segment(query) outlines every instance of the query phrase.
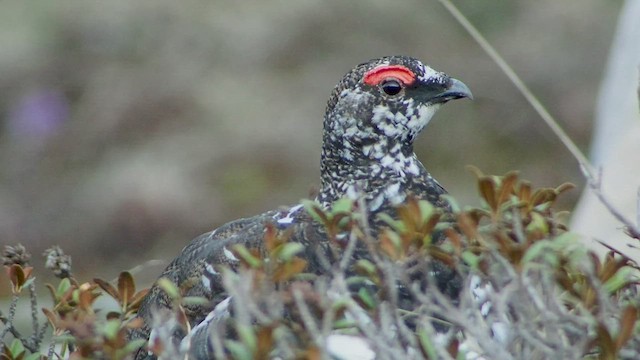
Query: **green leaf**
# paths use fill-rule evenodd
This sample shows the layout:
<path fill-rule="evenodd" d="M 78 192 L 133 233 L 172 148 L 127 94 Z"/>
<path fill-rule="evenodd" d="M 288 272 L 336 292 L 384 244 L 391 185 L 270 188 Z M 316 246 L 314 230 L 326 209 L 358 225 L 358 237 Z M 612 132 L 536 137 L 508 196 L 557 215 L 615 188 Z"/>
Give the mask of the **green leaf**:
<path fill-rule="evenodd" d="M 237 341 L 229 340 L 225 341 L 225 345 L 231 354 L 231 357 L 236 360 L 253 360 L 253 354 L 247 349 L 245 345 Z"/>
<path fill-rule="evenodd" d="M 461 257 L 464 262 L 472 268 L 472 269 L 477 270 L 479 269 L 480 257 L 472 252 L 467 250 L 462 252 Z"/>
<path fill-rule="evenodd" d="M 331 303 L 331 307 L 335 310 L 336 309 L 342 309 L 347 307 L 352 301 L 352 299 L 350 298 L 341 298 L 336 300 Z"/>
<path fill-rule="evenodd" d="M 367 289 L 367 288 L 363 287 L 359 289 L 358 294 L 359 299 L 370 309 L 374 309 L 376 306 L 376 302 L 375 300 Z"/>
<path fill-rule="evenodd" d="M 435 348 L 430 338 L 425 329 L 421 328 L 422 329 L 419 329 L 417 333 L 420 344 L 425 353 L 428 357 L 430 359 L 437 359 L 437 353 Z"/>
<path fill-rule="evenodd" d="M 10 348 L 9 348 L 11 353 L 13 356 L 13 358 L 18 358 L 24 355 L 25 350 L 24 346 L 21 341 L 17 340 L 19 339 L 14 339 L 11 344 Z"/>
<path fill-rule="evenodd" d="M 355 265 L 356 269 L 360 270 L 364 273 L 369 275 L 376 274 L 377 270 L 376 266 L 371 261 L 364 259 L 362 259 L 357 261 Z"/>
<path fill-rule="evenodd" d="M 35 280 L 35 277 L 31 277 L 29 278 L 23 283 L 23 287 L 27 287 L 32 284 Z"/>
<path fill-rule="evenodd" d="M 424 200 L 419 200 L 418 205 L 420 210 L 421 218 L 422 222 L 426 222 L 434 215 L 435 209 L 433 205 L 428 201 Z"/>
<path fill-rule="evenodd" d="M 542 255 L 545 250 L 552 247 L 550 240 L 540 240 L 535 243 L 527 250 L 522 259 L 522 263 L 528 263 Z"/>
<path fill-rule="evenodd" d="M 462 210 L 460 206 L 453 196 L 452 196 L 448 194 L 442 194 L 444 195 L 440 195 L 440 198 L 447 202 L 450 206 L 454 214 L 458 213 Z"/>
<path fill-rule="evenodd" d="M 353 320 L 346 319 L 342 318 L 343 319 L 336 320 L 333 325 L 334 329 L 347 329 L 352 328 L 356 326 L 356 322 Z"/>
<path fill-rule="evenodd" d="M 145 346 L 148 341 L 144 339 L 136 339 L 138 340 L 133 340 L 127 343 L 123 349 L 127 354 L 132 352 L 144 346 Z"/>
<path fill-rule="evenodd" d="M 402 246 L 402 242 L 401 238 L 399 234 L 393 231 L 386 231 L 385 233 L 395 248 L 395 249 L 400 250 Z"/>
<path fill-rule="evenodd" d="M 531 222 L 527 225 L 526 229 L 529 233 L 539 231 L 544 234 L 548 234 L 549 230 L 548 225 L 544 217 L 538 213 L 534 212 L 532 213 L 531 214 Z"/>
<path fill-rule="evenodd" d="M 299 243 L 292 242 L 290 243 L 286 243 L 282 245 L 277 251 L 278 258 L 283 261 L 287 262 L 291 260 L 297 254 L 304 250 L 305 246 Z"/>
<path fill-rule="evenodd" d="M 402 232 L 406 231 L 406 227 L 405 224 L 400 221 L 393 218 L 387 214 L 385 213 L 380 213 L 376 215 L 379 219 L 388 225 L 393 229 L 398 232 Z"/>
<path fill-rule="evenodd" d="M 241 341 L 247 349 L 249 351 L 252 353 L 255 353 L 257 346 L 257 337 L 255 333 L 254 328 L 250 326 L 243 326 L 239 325 L 235 328 L 238 334 Z"/>
<path fill-rule="evenodd" d="M 604 288 L 609 294 L 613 294 L 628 284 L 630 280 L 630 276 L 635 271 L 630 267 L 625 266 L 621 268 L 617 271 L 603 284 Z"/>
<path fill-rule="evenodd" d="M 69 334 L 63 334 L 59 335 L 56 335 L 52 336 L 52 340 L 57 343 L 72 343 L 76 341 L 76 338 L 73 336 Z"/>
<path fill-rule="evenodd" d="M 165 291 L 170 298 L 174 300 L 179 299 L 181 296 L 179 288 L 170 280 L 167 278 L 163 277 L 159 279 L 158 279 L 156 284 L 159 287 L 164 291 Z"/>
<path fill-rule="evenodd" d="M 60 297 L 68 291 L 71 287 L 71 283 L 69 279 L 70 278 L 65 278 L 60 281 L 60 282 L 57 289 L 56 295 L 58 298 Z"/>
<path fill-rule="evenodd" d="M 206 299 L 205 297 L 195 296 L 185 296 L 182 300 L 182 304 L 188 306 L 199 306 L 206 305 L 210 303 L 210 300 Z"/>
<path fill-rule="evenodd" d="M 334 215 L 338 213 L 350 213 L 353 207 L 353 200 L 352 200 L 348 198 L 344 197 L 339 199 L 332 204 L 331 210 L 331 214 Z"/>
<path fill-rule="evenodd" d="M 23 360 L 39 360 L 41 359 L 43 355 L 39 352 L 37 352 L 26 356 Z"/>
<path fill-rule="evenodd" d="M 245 262 L 252 268 L 256 268 L 260 266 L 261 266 L 262 262 L 260 258 L 258 258 L 251 254 L 251 252 L 244 246 L 240 244 L 233 246 L 233 250 L 238 257 L 239 257 Z"/>
<path fill-rule="evenodd" d="M 321 224 L 325 224 L 327 220 L 326 216 L 321 205 L 316 201 L 307 199 L 303 199 L 300 201 L 307 212 L 315 221 Z"/>
<path fill-rule="evenodd" d="M 108 320 L 104 325 L 102 329 L 102 333 L 104 334 L 107 339 L 113 339 L 116 337 L 121 326 L 121 321 L 117 320 Z"/>

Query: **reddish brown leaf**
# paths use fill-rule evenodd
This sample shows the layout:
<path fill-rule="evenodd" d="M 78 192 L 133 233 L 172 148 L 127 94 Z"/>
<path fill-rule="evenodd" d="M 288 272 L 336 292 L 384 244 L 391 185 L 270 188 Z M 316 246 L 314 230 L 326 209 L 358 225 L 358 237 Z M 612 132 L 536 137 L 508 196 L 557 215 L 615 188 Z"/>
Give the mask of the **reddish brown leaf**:
<path fill-rule="evenodd" d="M 536 206 L 549 202 L 554 201 L 556 197 L 556 194 L 553 189 L 538 189 L 534 194 L 531 200 L 531 202 L 532 206 Z"/>
<path fill-rule="evenodd" d="M 596 340 L 599 345 L 601 350 L 601 354 L 600 359 L 617 359 L 616 354 L 617 353 L 614 342 L 608 330 L 604 324 L 599 324 L 597 330 L 597 340 Z"/>
<path fill-rule="evenodd" d="M 638 308 L 631 306 L 627 306 L 623 311 L 620 322 L 621 322 L 621 327 L 619 332 L 615 340 L 615 349 L 620 350 L 632 336 L 638 317 Z"/>
<path fill-rule="evenodd" d="M 96 284 L 103 290 L 119 303 L 123 302 L 122 301 L 118 292 L 114 286 L 113 286 L 108 282 L 104 280 L 98 278 L 94 278 L 93 281 Z"/>
<path fill-rule="evenodd" d="M 320 360 L 324 357 L 322 357 L 323 352 L 318 348 L 314 346 L 313 346 L 304 351 L 303 355 L 303 359 L 308 360 Z"/>
<path fill-rule="evenodd" d="M 118 281 L 118 291 L 120 295 L 121 301 L 122 299 L 122 304 L 126 306 L 130 299 L 135 293 L 135 282 L 131 274 L 126 271 L 124 271 L 119 274 Z"/>
<path fill-rule="evenodd" d="M 448 353 L 450 354 L 453 359 L 457 359 L 458 358 L 459 346 L 459 340 L 455 338 L 454 337 L 448 345 L 447 348 Z"/>
<path fill-rule="evenodd" d="M 257 332 L 256 359 L 270 359 L 269 355 L 271 352 L 273 345 L 273 327 L 266 326 L 260 328 Z"/>
<path fill-rule="evenodd" d="M 496 211 L 497 207 L 496 191 L 495 186 L 495 182 L 489 177 L 483 177 L 478 180 L 479 191 L 482 197 L 487 203 L 490 208 L 494 211 Z"/>
<path fill-rule="evenodd" d="M 604 283 L 616 274 L 621 268 L 625 266 L 627 262 L 624 258 L 619 260 L 615 258 L 615 254 L 613 252 L 609 252 L 606 256 L 604 261 L 604 265 L 601 270 L 599 274 L 599 279 Z"/>
<path fill-rule="evenodd" d="M 277 238 L 277 230 L 274 224 L 268 222 L 265 226 L 264 241 L 265 245 L 265 249 L 270 253 L 279 245 L 279 242 Z"/>
<path fill-rule="evenodd" d="M 455 266 L 455 261 L 453 257 L 449 254 L 441 250 L 437 247 L 431 247 L 429 250 L 429 254 L 434 258 L 451 267 Z"/>
<path fill-rule="evenodd" d="M 137 293 L 131 298 L 127 309 L 128 311 L 133 310 L 137 310 L 140 305 L 141 302 L 149 291 L 151 289 L 147 288 L 142 290 Z"/>
<path fill-rule="evenodd" d="M 594 268 L 595 272 L 595 274 L 599 274 L 602 270 L 602 267 L 599 256 L 594 252 L 589 250 L 588 255 L 590 258 Z"/>
<path fill-rule="evenodd" d="M 300 258 L 294 258 L 292 261 L 282 264 L 274 271 L 273 278 L 276 281 L 285 281 L 289 280 L 296 275 L 300 274 L 307 266 L 307 262 Z"/>
<path fill-rule="evenodd" d="M 144 325 L 144 321 L 142 318 L 138 317 L 137 317 L 126 323 L 125 327 L 129 329 L 135 329 L 140 328 Z"/>
<path fill-rule="evenodd" d="M 497 202 L 499 205 L 505 203 L 508 199 L 510 195 L 514 192 L 514 188 L 516 183 L 518 179 L 518 172 L 513 171 L 506 174 L 502 179 L 502 180 L 498 197 Z"/>
<path fill-rule="evenodd" d="M 24 277 L 24 273 L 21 266 L 17 264 L 13 264 L 10 266 L 5 266 L 5 270 L 10 281 L 12 285 L 12 291 L 15 293 L 19 292 L 21 287 L 25 280 Z"/>
<path fill-rule="evenodd" d="M 53 329 L 57 329 L 58 328 L 59 320 L 58 316 L 54 313 L 48 309 L 44 308 L 41 309 L 47 319 L 51 325 Z"/>
<path fill-rule="evenodd" d="M 107 320 L 111 320 L 120 319 L 121 313 L 119 312 L 111 311 L 105 315 Z"/>
<path fill-rule="evenodd" d="M 573 183 L 566 182 L 555 188 L 555 192 L 558 194 L 560 194 L 566 191 L 568 191 L 576 187 Z"/>
<path fill-rule="evenodd" d="M 389 258 L 393 260 L 397 260 L 403 257 L 404 253 L 403 253 L 401 245 L 397 240 L 399 236 L 391 230 L 387 229 L 379 236 L 380 240 L 379 244 L 380 248 Z"/>
<path fill-rule="evenodd" d="M 78 304 L 79 308 L 89 312 L 93 312 L 92 305 L 94 299 L 95 299 L 93 295 L 90 291 L 80 291 L 79 293 L 78 300 Z"/>
<path fill-rule="evenodd" d="M 419 231 L 423 234 L 430 234 L 435 228 L 435 227 L 438 223 L 441 217 L 441 213 L 434 213 L 423 225 Z"/>
<path fill-rule="evenodd" d="M 526 202 L 530 202 L 531 198 L 531 194 L 532 188 L 530 183 L 526 181 L 522 181 L 520 184 L 518 191 L 518 195 L 519 199 Z"/>
<path fill-rule="evenodd" d="M 457 221 L 458 225 L 463 233 L 468 239 L 472 240 L 477 238 L 477 223 L 466 213 L 464 212 L 459 214 Z"/>
<path fill-rule="evenodd" d="M 481 179 L 479 178 L 484 177 L 484 175 L 480 169 L 472 165 L 468 165 L 464 168 L 469 171 L 473 173 L 477 177 L 475 178 Z"/>

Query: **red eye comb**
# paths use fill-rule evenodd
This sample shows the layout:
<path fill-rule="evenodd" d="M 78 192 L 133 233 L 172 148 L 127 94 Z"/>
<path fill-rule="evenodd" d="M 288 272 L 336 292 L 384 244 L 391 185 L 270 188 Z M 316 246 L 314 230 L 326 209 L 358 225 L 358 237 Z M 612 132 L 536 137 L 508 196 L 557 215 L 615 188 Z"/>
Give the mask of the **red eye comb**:
<path fill-rule="evenodd" d="M 412 71 L 405 67 L 400 65 L 383 65 L 375 68 L 365 73 L 364 78 L 364 82 L 369 85 L 374 86 L 379 84 L 383 80 L 389 78 L 395 78 L 401 81 L 404 85 L 408 85 L 412 84 L 415 80 L 416 76 Z"/>

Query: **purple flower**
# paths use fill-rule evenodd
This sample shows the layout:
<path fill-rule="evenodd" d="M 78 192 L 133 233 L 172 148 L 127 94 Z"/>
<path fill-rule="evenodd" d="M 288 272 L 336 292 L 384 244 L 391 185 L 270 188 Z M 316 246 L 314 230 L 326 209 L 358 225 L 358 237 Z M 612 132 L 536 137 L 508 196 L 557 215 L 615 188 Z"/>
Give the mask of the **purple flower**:
<path fill-rule="evenodd" d="M 67 120 L 69 114 L 67 101 L 59 91 L 52 89 L 41 88 L 30 92 L 23 96 L 11 109 L 8 121 L 9 132 L 16 137 L 45 139 L 55 135 L 58 131 L 62 123 Z"/>

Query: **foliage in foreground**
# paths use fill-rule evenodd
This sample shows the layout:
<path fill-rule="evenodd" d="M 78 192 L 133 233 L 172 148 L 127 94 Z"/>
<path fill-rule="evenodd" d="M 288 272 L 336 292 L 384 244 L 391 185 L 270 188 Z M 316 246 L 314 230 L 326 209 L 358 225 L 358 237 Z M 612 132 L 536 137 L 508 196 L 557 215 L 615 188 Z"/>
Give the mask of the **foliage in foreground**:
<path fill-rule="evenodd" d="M 411 199 L 398 210 L 399 218 L 369 219 L 361 204 L 342 201 L 326 212 L 313 202 L 306 202 L 307 211 L 325 227 L 338 262 L 326 264 L 326 273 L 307 274 L 307 261 L 300 256 L 304 246 L 289 241 L 287 232 L 268 226 L 265 233 L 266 256 L 240 246 L 233 250 L 242 263 L 238 271 L 224 271 L 225 288 L 233 300 L 228 317 L 211 325 L 205 333 L 217 358 L 256 359 L 273 357 L 318 359 L 328 353 L 348 359 L 343 350 L 332 345 L 337 338 L 348 336 L 351 344 L 364 344 L 364 354 L 384 359 L 405 358 L 457 359 L 473 358 L 508 359 L 522 358 L 609 359 L 639 359 L 640 339 L 638 267 L 622 254 L 612 252 L 602 260 L 584 248 L 564 226 L 552 206 L 559 195 L 571 186 L 535 189 L 512 172 L 500 177 L 486 176 L 476 170 L 483 206 L 460 210 L 452 199 L 455 217 L 444 216 L 426 202 Z M 49 308 L 38 309 L 30 257 L 20 245 L 4 249 L 5 270 L 12 286 L 13 296 L 8 312 L 0 314 L 3 325 L 0 336 L 5 343 L 1 359 L 111 358 L 124 359 L 145 343 L 126 341 L 127 330 L 140 325 L 133 317 L 145 291 L 137 292 L 130 273 L 122 272 L 116 286 L 99 279 L 80 284 L 70 273 L 70 260 L 57 247 L 47 251 L 47 267 L 62 279 L 56 287 L 48 285 L 54 305 Z M 195 332 L 184 319 L 188 306 L 200 300 L 181 297 L 184 290 L 166 281 L 159 282 L 175 301 L 174 312 L 165 316 L 155 327 L 156 333 L 168 335 L 156 338 L 149 350 L 166 359 L 180 358 L 199 345 Z M 453 300 L 441 292 L 432 275 L 441 266 L 457 273 L 464 283 L 459 298 Z M 32 334 L 24 337 L 14 324 L 16 303 L 28 296 L 32 304 Z M 93 302 L 102 294 L 116 299 L 120 311 L 104 313 Z M 180 347 L 167 339 L 176 327 L 182 327 L 189 335 Z M 372 221 L 381 221 L 389 225 L 376 239 L 369 235 Z M 348 261 L 357 247 L 365 247 L 370 256 L 352 262 Z M 43 341 L 46 333 L 54 335 L 48 347 Z M 416 281 L 415 273 L 425 276 L 427 281 Z M 443 233 L 448 239 L 441 244 L 436 240 Z M 40 326 L 40 311 L 48 320 Z"/>

